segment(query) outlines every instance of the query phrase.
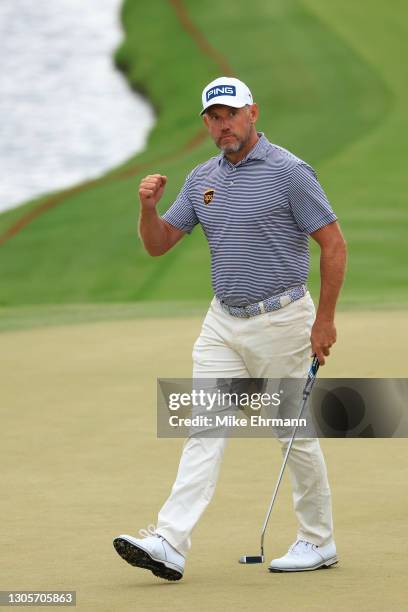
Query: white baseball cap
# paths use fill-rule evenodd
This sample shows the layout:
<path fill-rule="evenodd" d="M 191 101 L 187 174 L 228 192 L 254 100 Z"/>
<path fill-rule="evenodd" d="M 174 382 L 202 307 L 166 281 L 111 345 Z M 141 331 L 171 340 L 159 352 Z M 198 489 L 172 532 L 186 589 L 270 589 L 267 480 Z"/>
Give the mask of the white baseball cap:
<path fill-rule="evenodd" d="M 238 79 L 231 77 L 219 77 L 208 84 L 204 89 L 202 93 L 202 102 L 203 108 L 200 115 L 203 115 L 207 108 L 213 105 L 219 104 L 236 108 L 240 108 L 248 104 L 253 105 L 253 98 L 250 90 L 243 82 Z"/>

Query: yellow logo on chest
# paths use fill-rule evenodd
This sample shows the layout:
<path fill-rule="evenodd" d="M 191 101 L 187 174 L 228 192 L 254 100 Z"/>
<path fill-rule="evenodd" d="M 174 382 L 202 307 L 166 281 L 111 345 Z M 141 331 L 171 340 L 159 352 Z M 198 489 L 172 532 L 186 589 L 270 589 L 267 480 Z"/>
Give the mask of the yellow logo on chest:
<path fill-rule="evenodd" d="M 203 199 L 204 197 L 204 203 L 207 205 L 211 203 L 214 197 L 215 190 L 213 189 L 209 189 L 205 191 L 204 194 Z"/>

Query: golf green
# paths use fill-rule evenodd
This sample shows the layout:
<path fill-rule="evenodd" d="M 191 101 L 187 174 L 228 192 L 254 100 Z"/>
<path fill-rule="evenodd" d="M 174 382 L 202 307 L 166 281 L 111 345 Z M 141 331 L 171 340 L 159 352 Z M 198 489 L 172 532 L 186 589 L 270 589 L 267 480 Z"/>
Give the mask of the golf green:
<path fill-rule="evenodd" d="M 229 441 L 215 498 L 193 534 L 193 545 L 181 583 L 166 583 L 145 570 L 129 566 L 113 551 L 112 538 L 123 532 L 137 535 L 138 529 L 155 522 L 157 512 L 167 496 L 176 473 L 182 440 L 156 439 L 156 377 L 190 376 L 192 344 L 200 329 L 200 317 L 83 323 L 1 333 L 0 366 L 2 374 L 2 508 L 1 539 L 3 544 L 2 589 L 77 590 L 77 609 L 87 611 L 190 609 L 217 611 L 259 609 L 343 611 L 361 609 L 376 612 L 405 610 L 407 544 L 404 535 L 407 512 L 406 484 L 408 472 L 406 439 L 321 440 L 333 494 L 336 541 L 340 562 L 331 569 L 297 574 L 268 574 L 266 565 L 246 566 L 237 564 L 241 554 L 257 554 L 260 529 L 281 462 L 279 445 L 267 439 Z M 391 327 L 388 313 L 339 313 L 338 322 L 339 341 L 319 376 L 406 376 L 407 313 L 394 312 Z M 286 474 L 266 535 L 267 560 L 284 553 L 295 538 L 296 528 L 288 480 Z"/>

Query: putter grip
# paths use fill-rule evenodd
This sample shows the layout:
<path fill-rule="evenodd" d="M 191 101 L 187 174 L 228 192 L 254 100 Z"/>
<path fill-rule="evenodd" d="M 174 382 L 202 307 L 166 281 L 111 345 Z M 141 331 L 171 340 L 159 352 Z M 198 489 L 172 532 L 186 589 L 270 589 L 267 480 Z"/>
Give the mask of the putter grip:
<path fill-rule="evenodd" d="M 313 375 L 315 378 L 320 365 L 317 357 L 315 353 L 313 357 L 312 363 L 309 370 L 309 374 Z"/>
<path fill-rule="evenodd" d="M 309 395 L 312 389 L 319 367 L 319 362 L 316 355 L 314 355 L 308 374 L 306 383 L 304 388 L 303 395 L 304 399 L 306 399 Z"/>

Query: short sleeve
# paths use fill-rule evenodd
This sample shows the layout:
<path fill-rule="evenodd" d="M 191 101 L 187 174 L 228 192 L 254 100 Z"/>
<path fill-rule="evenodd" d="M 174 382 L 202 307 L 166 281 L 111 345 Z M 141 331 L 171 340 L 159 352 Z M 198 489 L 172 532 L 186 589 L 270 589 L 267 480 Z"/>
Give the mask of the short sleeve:
<path fill-rule="evenodd" d="M 305 163 L 301 163 L 296 166 L 290 179 L 289 186 L 289 203 L 296 222 L 301 230 L 306 233 L 310 234 L 324 226 L 336 221 L 337 217 L 333 211 L 325 193 L 317 179 L 316 174 L 312 167 Z"/>
<path fill-rule="evenodd" d="M 182 188 L 175 201 L 163 215 L 161 218 L 178 229 L 187 233 L 190 234 L 194 228 L 199 222 L 194 209 L 192 201 L 189 194 L 193 172 L 188 175 Z"/>

